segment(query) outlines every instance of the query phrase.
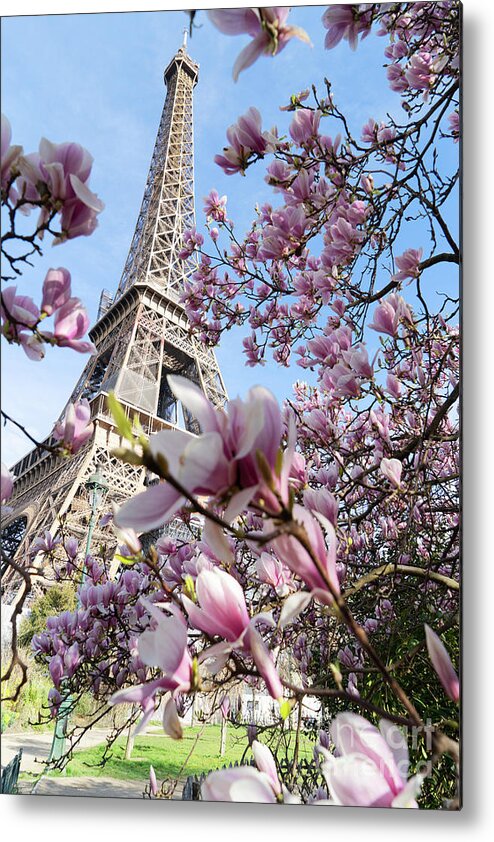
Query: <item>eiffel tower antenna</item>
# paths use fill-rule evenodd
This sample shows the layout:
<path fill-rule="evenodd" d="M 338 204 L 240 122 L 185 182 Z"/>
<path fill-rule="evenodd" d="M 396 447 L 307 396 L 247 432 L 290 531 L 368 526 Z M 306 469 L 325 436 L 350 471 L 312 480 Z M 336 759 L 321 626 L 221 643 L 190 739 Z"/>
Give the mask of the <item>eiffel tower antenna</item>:
<path fill-rule="evenodd" d="M 107 394 L 114 390 L 129 419 L 136 418 L 148 436 L 163 429 L 178 427 L 192 435 L 200 431 L 197 422 L 175 398 L 168 385 L 167 376 L 173 373 L 187 377 L 199 386 L 216 407 L 224 406 L 227 396 L 214 351 L 193 336 L 181 299 L 185 281 L 195 269 L 194 258 L 185 263 L 179 259 L 184 231 L 194 225 L 194 166 L 193 91 L 198 79 L 199 66 L 186 54 L 186 30 L 183 43 L 163 72 L 167 91 L 140 210 L 128 255 L 115 295 L 102 291 L 97 321 L 89 334 L 98 351 L 88 362 L 68 402 L 87 398 L 95 427 L 94 436 L 81 452 L 67 460 L 36 447 L 12 468 L 16 479 L 13 495 L 9 503 L 13 508 L 3 532 L 3 552 L 9 557 L 23 561 L 34 537 L 49 529 L 55 535 L 63 521 L 65 530 L 79 538 L 81 549 L 86 541 L 90 512 L 86 483 L 98 471 L 109 487 L 105 511 L 143 489 L 146 479 L 144 468 L 121 463 L 110 453 L 123 444 L 107 407 Z M 93 540 L 95 545 L 108 540 L 107 531 L 95 526 Z M 4 577 L 4 591 L 13 591 L 14 580 L 9 570 Z"/>

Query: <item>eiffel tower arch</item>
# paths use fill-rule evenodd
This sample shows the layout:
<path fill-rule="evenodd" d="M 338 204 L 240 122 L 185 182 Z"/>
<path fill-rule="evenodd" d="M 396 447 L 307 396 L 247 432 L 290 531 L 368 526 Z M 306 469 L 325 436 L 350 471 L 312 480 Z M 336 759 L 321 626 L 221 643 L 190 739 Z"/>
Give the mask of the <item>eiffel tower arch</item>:
<path fill-rule="evenodd" d="M 89 335 L 98 351 L 88 362 L 67 403 L 85 398 L 90 402 L 94 431 L 92 438 L 78 454 L 67 460 L 37 447 L 11 468 L 16 478 L 12 497 L 9 501 L 12 511 L 3 528 L 3 553 L 22 562 L 34 537 L 49 529 L 55 535 L 63 521 L 68 532 L 83 540 L 87 533 L 90 511 L 85 483 L 96 470 L 102 473 L 109 487 L 107 505 L 120 503 L 144 487 L 147 475 L 141 467 L 122 463 L 110 454 L 123 443 L 108 410 L 106 396 L 114 390 L 129 419 L 137 418 L 148 436 L 165 428 L 179 427 L 193 434 L 199 431 L 198 423 L 175 398 L 168 386 L 167 377 L 170 373 L 183 375 L 196 383 L 217 407 L 224 405 L 227 395 L 214 351 L 191 335 L 190 326 L 180 297 L 185 281 L 195 269 L 194 258 L 184 262 L 179 258 L 184 231 L 194 225 L 194 162 L 193 91 L 198 79 L 198 66 L 186 52 L 186 36 L 184 42 L 163 73 L 167 92 L 137 223 L 120 282 L 114 296 L 103 289 L 97 320 Z M 6 602 L 14 598 L 16 578 L 8 568 L 2 583 Z M 108 540 L 106 534 L 96 526 L 93 542 Z M 53 444 L 49 437 L 44 443 Z"/>

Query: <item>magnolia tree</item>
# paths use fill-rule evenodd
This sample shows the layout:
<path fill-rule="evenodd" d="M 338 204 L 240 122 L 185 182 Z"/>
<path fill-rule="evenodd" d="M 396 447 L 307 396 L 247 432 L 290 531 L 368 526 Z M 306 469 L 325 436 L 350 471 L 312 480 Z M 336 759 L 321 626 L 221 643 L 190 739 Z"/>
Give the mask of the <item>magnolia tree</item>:
<path fill-rule="evenodd" d="M 459 806 L 458 679 L 452 661 L 458 657 L 459 565 L 458 456 L 458 272 L 459 8 L 456 2 L 328 6 L 310 40 L 323 39 L 329 50 L 345 39 L 353 51 L 371 31 L 382 37 L 387 78 L 402 107 L 403 119 L 369 120 L 356 132 L 339 106 L 330 84 L 292 94 L 281 109 L 293 113 L 287 135 L 264 129 L 262 115 L 254 105 L 227 130 L 227 144 L 215 162 L 242 187 L 240 176 L 251 166 L 263 167 L 274 201 L 259 208 L 244 238 L 238 236 L 224 197 L 213 189 L 204 203 L 205 225 L 185 233 L 182 258 L 197 265 L 182 297 L 193 329 L 205 343 L 215 345 L 225 330 L 246 324 L 245 364 L 261 367 L 270 353 L 281 367 L 294 361 L 311 376 L 298 382 L 282 408 L 262 385 L 217 410 L 196 385 L 180 377 L 169 377 L 170 389 L 201 426 L 197 437 L 173 428 L 147 438 L 129 422 L 114 397 L 109 402 L 125 444 L 118 457 L 146 468 L 155 481 L 104 521 L 115 531 L 124 572 L 112 580 L 105 552 L 85 560 L 71 536 L 45 534 L 30 550 L 50 558 L 58 577 L 83 577 L 77 610 L 53 619 L 33 644 L 38 657 L 47 664 L 54 683 L 49 702 L 54 716 L 69 691 L 73 698 L 89 689 L 103 702 L 130 704 L 142 730 L 162 698 L 164 731 L 180 740 L 184 729 L 181 718 L 200 690 L 211 697 L 210 711 L 229 717 L 229 699 L 242 685 L 262 690 L 273 698 L 274 724 L 249 735 L 255 765 L 211 772 L 202 786 L 202 799 L 374 806 Z M 309 42 L 309 35 L 289 23 L 287 7 L 209 11 L 210 21 L 225 35 L 247 34 L 252 38 L 235 62 L 234 79 L 262 55 L 275 57 L 293 37 Z M 314 786 L 308 793 L 297 776 L 301 730 L 317 699 L 322 727 L 314 731 Z M 59 435 L 69 453 L 83 445 L 90 418 L 79 424 L 66 422 Z M 297 731 L 287 776 L 275 746 L 288 721 Z M 137 537 L 181 520 L 189 527 L 188 542 L 165 533 L 151 546 Z M 24 323 L 9 311 L 7 339 L 23 343 Z M 152 770 L 149 791 L 153 797 L 167 794 Z M 19 179 L 7 181 L 6 202 Z M 38 321 L 29 332 L 38 338 Z"/>
<path fill-rule="evenodd" d="M 63 267 L 48 270 L 42 286 L 42 299 L 39 305 L 22 290 L 18 292 L 18 284 L 25 272 L 33 267 L 33 259 L 41 255 L 44 238 L 50 238 L 54 246 L 74 237 L 91 235 L 97 225 L 97 216 L 105 206 L 88 187 L 93 158 L 83 147 L 73 142 L 53 143 L 44 138 L 40 141 L 38 153 L 25 153 L 23 147 L 12 143 L 12 130 L 6 115 L 1 115 L 1 126 L 2 286 L 0 292 L 0 314 L 2 338 L 11 344 L 20 346 L 31 360 L 42 361 L 48 347 L 68 348 L 83 353 L 94 353 L 93 343 L 84 338 L 89 326 L 89 318 L 81 300 L 72 294 L 70 271 Z M 2 420 L 15 425 L 35 444 L 57 454 L 68 455 L 92 433 L 88 402 L 82 402 L 76 406 L 70 405 L 64 420 L 55 427 L 52 438 L 55 444 L 38 443 L 25 427 L 2 410 Z M 2 575 L 12 567 L 23 580 L 22 591 L 12 615 L 12 656 L 2 678 L 8 681 L 19 667 L 23 677 L 14 694 L 15 700 L 26 677 L 27 667 L 17 649 L 17 622 L 32 588 L 32 576 L 39 576 L 40 570 L 25 560 L 14 560 L 2 544 Z M 10 513 L 9 505 L 4 505 L 12 493 L 14 477 L 2 461 L 0 501 L 2 505 L 2 522 Z M 45 329 L 46 319 L 53 319 L 51 331 Z"/>

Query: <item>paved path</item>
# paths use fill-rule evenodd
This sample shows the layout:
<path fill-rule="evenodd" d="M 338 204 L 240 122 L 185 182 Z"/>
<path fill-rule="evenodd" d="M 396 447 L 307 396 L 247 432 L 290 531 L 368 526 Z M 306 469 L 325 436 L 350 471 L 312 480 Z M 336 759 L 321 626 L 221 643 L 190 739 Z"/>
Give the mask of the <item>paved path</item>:
<path fill-rule="evenodd" d="M 110 797 L 119 798 L 142 798 L 147 781 L 121 781 L 103 777 L 99 778 L 56 777 L 56 778 L 45 777 L 40 780 L 33 793 L 33 782 L 19 781 L 19 794 L 33 794 L 41 796 L 71 796 L 82 797 L 86 796 L 106 798 Z"/>
<path fill-rule="evenodd" d="M 102 777 L 83 777 L 42 777 L 36 785 L 34 795 L 111 797 L 122 798 L 142 798 L 144 789 L 149 782 L 145 780 L 129 780 L 125 781 Z M 2 734 L 0 741 L 2 768 L 23 748 L 21 772 L 30 772 L 40 774 L 44 771 L 52 740 L 52 734 L 48 732 L 28 731 L 15 734 Z M 94 746 L 105 742 L 108 730 L 95 728 L 87 732 L 79 742 L 76 750 Z M 30 794 L 33 789 L 33 781 L 20 780 L 18 790 L 20 794 Z M 146 730 L 150 736 L 163 734 L 162 728 L 151 727 Z M 176 787 L 175 798 L 181 799 L 183 782 Z"/>
<path fill-rule="evenodd" d="M 22 747 L 23 751 L 21 766 L 21 772 L 41 773 L 45 767 L 45 762 L 48 757 L 53 737 L 51 732 L 28 731 L 15 734 L 2 734 L 0 742 L 1 766 L 6 766 Z M 90 747 L 105 742 L 108 730 L 95 728 L 87 732 L 78 744 L 77 749 Z"/>

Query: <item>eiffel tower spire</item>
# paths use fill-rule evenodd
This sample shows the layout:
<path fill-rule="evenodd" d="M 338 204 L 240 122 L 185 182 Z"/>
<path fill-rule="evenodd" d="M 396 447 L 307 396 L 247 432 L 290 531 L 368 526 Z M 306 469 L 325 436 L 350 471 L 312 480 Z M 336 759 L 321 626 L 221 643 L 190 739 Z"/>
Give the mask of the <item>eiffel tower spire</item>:
<path fill-rule="evenodd" d="M 3 551 L 8 555 L 23 558 L 34 537 L 48 528 L 54 535 L 63 520 L 67 530 L 83 541 L 88 530 L 89 508 L 85 483 L 96 470 L 103 475 L 109 489 L 105 511 L 113 501 L 118 504 L 144 487 L 145 473 L 142 467 L 122 464 L 110 452 L 122 444 L 107 407 L 107 393 L 114 391 L 129 417 L 137 417 L 147 435 L 165 428 L 178 426 L 192 434 L 199 432 L 197 421 L 176 400 L 168 385 L 167 376 L 172 373 L 191 378 L 217 407 L 226 401 L 226 391 L 214 352 L 191 335 L 189 323 L 180 299 L 184 281 L 194 270 L 194 260 L 185 263 L 179 259 L 184 231 L 194 224 L 193 91 L 198 79 L 198 66 L 186 53 L 186 34 L 183 43 L 164 71 L 167 92 L 137 223 L 121 279 L 114 298 L 105 289 L 101 296 L 97 322 L 89 334 L 98 352 L 90 359 L 68 402 L 86 398 L 90 403 L 95 429 L 93 437 L 83 450 L 68 461 L 37 447 L 12 467 L 16 480 L 10 504 L 13 510 L 3 531 Z M 103 541 L 107 534 L 96 527 L 94 542 Z"/>
<path fill-rule="evenodd" d="M 184 42 L 164 72 L 167 94 L 161 118 L 141 207 L 135 231 L 116 297 L 118 298 L 135 283 L 145 281 L 177 301 L 182 290 L 184 278 L 193 268 L 193 263 L 185 267 L 178 257 L 181 246 L 183 231 L 194 225 L 193 91 L 198 79 L 198 65 L 187 55 L 185 45 L 186 37 L 185 33 Z"/>

